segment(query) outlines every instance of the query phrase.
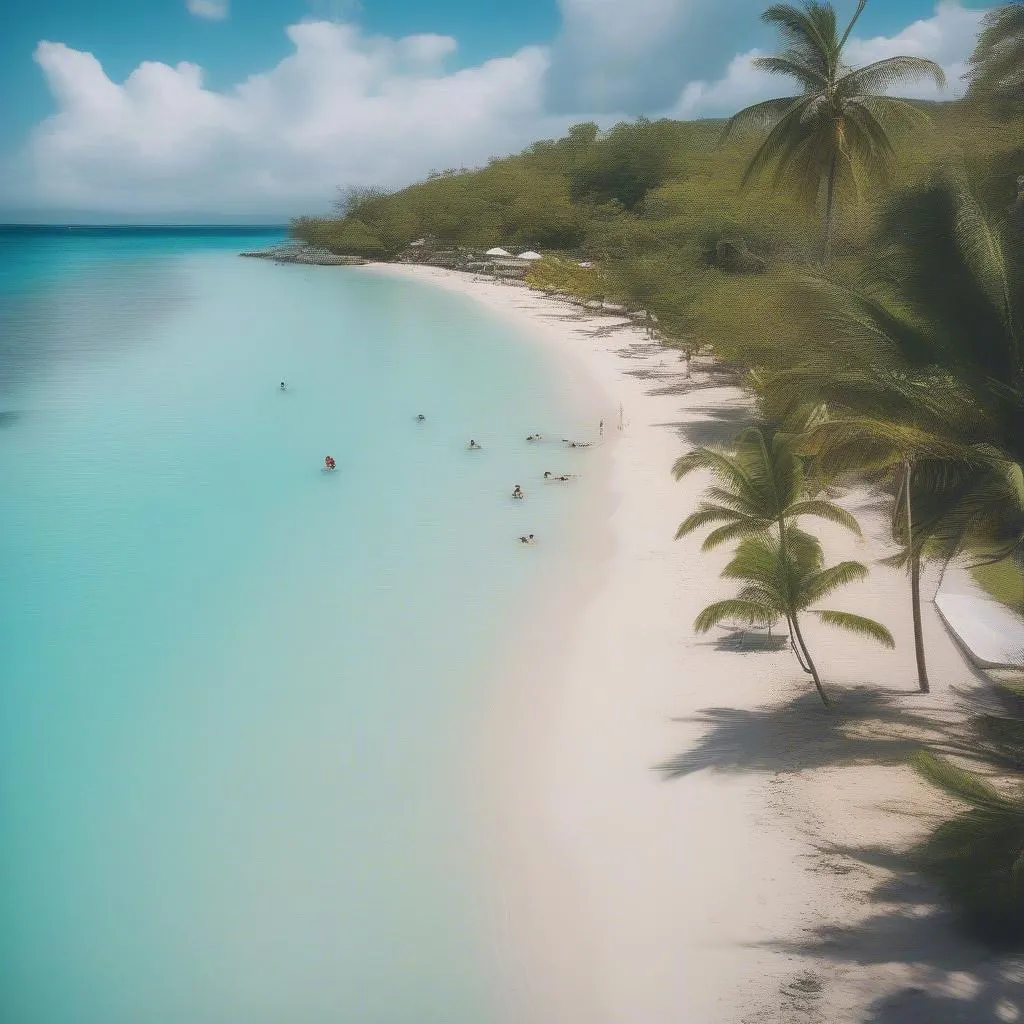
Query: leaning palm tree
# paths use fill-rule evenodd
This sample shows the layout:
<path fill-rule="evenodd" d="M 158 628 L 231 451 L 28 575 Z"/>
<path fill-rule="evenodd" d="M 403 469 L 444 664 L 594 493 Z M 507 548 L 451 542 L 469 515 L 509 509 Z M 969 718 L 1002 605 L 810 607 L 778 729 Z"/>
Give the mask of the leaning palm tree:
<path fill-rule="evenodd" d="M 677 480 L 696 470 L 710 471 L 721 483 L 706 490 L 706 496 L 695 511 L 679 525 L 676 540 L 709 526 L 715 526 L 703 542 L 703 550 L 708 551 L 724 543 L 774 530 L 784 544 L 783 525 L 804 516 L 813 516 L 841 525 L 859 536 L 861 531 L 856 519 L 846 510 L 831 502 L 808 496 L 804 467 L 790 440 L 780 434 L 768 435 L 762 428 L 750 428 L 738 436 L 731 451 L 705 447 L 698 448 L 677 460 L 672 470 Z"/>
<path fill-rule="evenodd" d="M 816 538 L 792 526 L 782 526 L 779 536 L 761 534 L 748 537 L 740 542 L 733 558 L 722 573 L 723 577 L 742 581 L 744 585 L 736 597 L 711 604 L 698 615 L 693 628 L 701 634 L 726 621 L 739 621 L 752 625 L 769 626 L 784 618 L 790 627 L 792 648 L 804 671 L 809 674 L 822 701 L 827 708 L 833 703 L 825 690 L 818 670 L 805 641 L 800 622 L 803 613 L 809 611 L 824 623 L 872 638 L 890 648 L 894 646 L 893 638 L 885 627 L 872 619 L 846 612 L 811 608 L 839 587 L 863 578 L 868 572 L 862 563 L 848 561 L 826 568 L 820 543 Z"/>
<path fill-rule="evenodd" d="M 754 59 L 756 69 L 793 78 L 801 88 L 799 95 L 763 101 L 738 112 L 727 124 L 725 136 L 738 126 L 772 127 L 745 170 L 743 185 L 774 165 L 776 184 L 788 180 L 816 203 L 824 187 L 824 228 L 823 259 L 827 263 L 831 251 L 837 187 L 848 180 L 855 185 L 863 171 L 883 177 L 895 154 L 893 135 L 898 128 L 920 122 L 923 116 L 912 105 L 884 93 L 907 82 L 929 78 L 942 88 L 946 79 L 940 66 L 924 58 L 906 55 L 887 58 L 854 70 L 844 65 L 843 50 L 868 0 L 859 0 L 855 13 L 840 37 L 833 4 L 809 0 L 800 7 L 776 3 L 763 12 L 763 20 L 779 29 L 787 46 L 779 54 Z"/>
<path fill-rule="evenodd" d="M 986 99 L 999 101 L 1024 102 L 1024 0 L 1014 1 L 990 11 L 984 17 L 982 30 L 970 62 L 970 95 Z"/>

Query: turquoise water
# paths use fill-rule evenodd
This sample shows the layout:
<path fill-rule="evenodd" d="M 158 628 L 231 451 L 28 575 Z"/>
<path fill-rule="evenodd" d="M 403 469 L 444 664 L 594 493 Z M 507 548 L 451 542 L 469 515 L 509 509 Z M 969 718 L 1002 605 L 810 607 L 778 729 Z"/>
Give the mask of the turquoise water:
<path fill-rule="evenodd" d="M 282 267 L 233 255 L 262 241 L 247 236 L 33 237 L 20 264 L 18 239 L 0 238 L 0 566 L 0 1018 L 13 1024 L 321 1024 L 326 1021 L 478 1023 L 493 1018 L 494 964 L 471 852 L 476 824 L 464 805 L 471 730 L 490 698 L 493 662 L 509 623 L 537 594 L 553 559 L 567 558 L 584 489 L 541 485 L 543 469 L 585 470 L 588 453 L 525 444 L 528 432 L 589 433 L 584 405 L 538 351 L 468 301 L 422 285 L 339 268 Z M 514 542 L 525 531 L 542 538 L 535 549 Z M 328 452 L 338 460 L 337 473 L 319 471 Z M 522 483 L 528 501 L 510 501 L 512 484 Z M 464 450 L 471 435 L 486 445 L 483 453 Z"/>

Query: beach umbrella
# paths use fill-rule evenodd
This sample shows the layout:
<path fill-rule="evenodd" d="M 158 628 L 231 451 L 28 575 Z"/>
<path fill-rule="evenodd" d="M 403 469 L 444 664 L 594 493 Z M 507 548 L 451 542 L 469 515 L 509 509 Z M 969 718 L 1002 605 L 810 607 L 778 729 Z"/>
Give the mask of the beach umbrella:
<path fill-rule="evenodd" d="M 511 253 L 500 247 L 495 247 L 487 251 L 485 255 L 489 256 L 506 257 L 510 257 Z"/>
<path fill-rule="evenodd" d="M 533 261 L 538 260 L 543 258 L 541 254 L 531 250 L 518 254 L 518 259 Z"/>

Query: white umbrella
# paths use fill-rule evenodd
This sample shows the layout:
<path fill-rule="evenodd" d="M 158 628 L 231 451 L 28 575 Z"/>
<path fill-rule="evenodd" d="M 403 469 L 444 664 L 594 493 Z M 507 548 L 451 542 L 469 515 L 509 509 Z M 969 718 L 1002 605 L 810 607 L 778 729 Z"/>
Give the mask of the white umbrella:
<path fill-rule="evenodd" d="M 518 259 L 533 261 L 538 260 L 543 258 L 541 254 L 531 250 L 518 254 Z"/>
<path fill-rule="evenodd" d="M 511 253 L 500 247 L 496 247 L 487 251 L 485 255 L 489 256 L 510 257 Z"/>

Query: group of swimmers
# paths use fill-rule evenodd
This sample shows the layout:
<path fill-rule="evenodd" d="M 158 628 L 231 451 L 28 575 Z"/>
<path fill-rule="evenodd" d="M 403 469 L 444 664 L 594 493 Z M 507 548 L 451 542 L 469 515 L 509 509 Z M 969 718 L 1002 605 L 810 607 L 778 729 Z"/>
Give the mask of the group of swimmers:
<path fill-rule="evenodd" d="M 555 482 L 567 482 L 575 478 L 575 474 L 554 474 L 550 471 L 545 471 L 542 478 L 546 481 Z M 336 460 L 330 455 L 326 455 L 324 461 L 324 472 L 334 472 L 337 467 Z M 517 538 L 521 544 L 532 545 L 536 543 L 535 535 L 531 533 Z M 511 495 L 513 499 L 522 500 L 526 497 L 520 485 L 516 484 Z M 592 442 L 578 442 L 562 439 L 571 448 L 583 448 L 591 446 Z M 467 450 L 482 450 L 482 446 L 474 439 L 470 439 Z M 539 434 L 534 434 L 527 437 L 528 442 L 542 441 L 543 437 Z M 425 422 L 426 416 L 420 412 L 416 417 L 416 422 Z M 282 381 L 278 388 L 283 392 L 287 390 L 286 383 Z M 603 419 L 599 428 L 603 434 Z"/>
<path fill-rule="evenodd" d="M 550 471 L 544 471 L 543 478 L 545 482 L 568 482 L 575 478 L 576 474 L 555 474 Z M 563 438 L 563 443 L 572 448 L 578 449 L 592 446 L 592 442 L 580 442 Z M 515 484 L 511 496 L 514 500 L 523 500 L 526 496 L 520 484 Z M 518 537 L 520 543 L 526 545 L 536 544 L 536 537 L 532 533 Z M 536 433 L 527 436 L 526 441 L 531 443 L 543 441 L 543 435 Z M 474 439 L 471 439 L 467 447 L 471 450 L 482 450 L 482 446 Z M 599 432 L 603 437 L 604 421 L 600 421 Z"/>

